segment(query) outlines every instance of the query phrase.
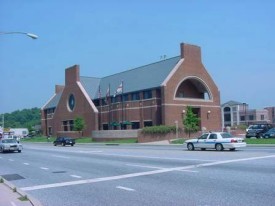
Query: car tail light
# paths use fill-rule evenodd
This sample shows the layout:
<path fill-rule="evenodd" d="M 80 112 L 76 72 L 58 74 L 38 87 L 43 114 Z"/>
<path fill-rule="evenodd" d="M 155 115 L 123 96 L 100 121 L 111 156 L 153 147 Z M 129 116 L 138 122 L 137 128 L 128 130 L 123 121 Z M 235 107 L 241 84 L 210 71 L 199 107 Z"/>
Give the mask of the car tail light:
<path fill-rule="evenodd" d="M 231 143 L 236 143 L 239 142 L 235 139 L 231 139 Z"/>

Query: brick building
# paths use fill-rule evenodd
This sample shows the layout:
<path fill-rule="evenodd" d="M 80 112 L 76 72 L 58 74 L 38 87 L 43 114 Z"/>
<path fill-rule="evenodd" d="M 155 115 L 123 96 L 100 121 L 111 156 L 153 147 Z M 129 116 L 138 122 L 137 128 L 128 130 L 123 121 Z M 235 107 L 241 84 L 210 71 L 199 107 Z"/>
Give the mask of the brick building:
<path fill-rule="evenodd" d="M 101 78 L 87 77 L 83 77 L 79 75 L 80 69 L 78 65 L 73 66 L 65 70 L 65 86 L 56 85 L 55 89 L 55 93 L 42 108 L 41 116 L 42 120 L 42 128 L 44 135 L 55 135 L 63 131 L 68 132 L 73 130 L 74 120 L 77 116 L 85 119 L 86 126 L 83 132 L 83 136 L 91 136 L 92 130 L 103 130 L 138 129 L 146 126 L 159 125 L 175 125 L 176 120 L 179 124 L 179 127 L 183 127 L 182 120 L 187 106 L 191 106 L 193 110 L 200 118 L 200 128 L 204 127 L 209 130 L 221 130 L 222 125 L 221 120 L 220 95 L 217 87 L 213 80 L 203 65 L 201 59 L 201 49 L 197 46 L 182 43 L 180 46 L 180 56 L 167 59 L 112 75 Z"/>

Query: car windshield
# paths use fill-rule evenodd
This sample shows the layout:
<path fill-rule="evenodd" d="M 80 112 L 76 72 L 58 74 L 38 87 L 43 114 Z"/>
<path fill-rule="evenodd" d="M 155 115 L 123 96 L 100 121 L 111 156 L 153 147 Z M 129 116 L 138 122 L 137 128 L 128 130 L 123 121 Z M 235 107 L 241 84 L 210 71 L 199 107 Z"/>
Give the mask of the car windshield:
<path fill-rule="evenodd" d="M 16 143 L 16 140 L 14 139 L 6 139 L 2 140 L 2 143 Z"/>
<path fill-rule="evenodd" d="M 227 133 L 221 133 L 222 138 L 232 138 L 233 136 L 231 134 Z"/>

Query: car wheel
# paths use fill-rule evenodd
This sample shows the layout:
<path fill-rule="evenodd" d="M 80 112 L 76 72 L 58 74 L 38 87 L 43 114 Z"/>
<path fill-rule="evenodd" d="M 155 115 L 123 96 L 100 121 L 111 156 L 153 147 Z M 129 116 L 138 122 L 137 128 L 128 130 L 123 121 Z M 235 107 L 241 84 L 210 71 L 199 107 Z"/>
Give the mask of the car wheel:
<path fill-rule="evenodd" d="M 205 151 L 207 149 L 205 148 L 201 148 L 202 151 Z"/>
<path fill-rule="evenodd" d="M 3 149 L 4 148 L 0 147 L 0 152 L 3 153 Z"/>
<path fill-rule="evenodd" d="M 216 144 L 215 149 L 218 151 L 222 151 L 224 149 L 222 145 L 223 144 Z"/>
<path fill-rule="evenodd" d="M 18 153 L 21 153 L 21 150 L 18 150 Z"/>
<path fill-rule="evenodd" d="M 71 144 L 71 146 L 74 146 L 74 144 Z"/>
<path fill-rule="evenodd" d="M 190 151 L 194 150 L 194 145 L 192 143 L 188 143 L 187 146 L 188 150 Z"/>
<path fill-rule="evenodd" d="M 230 148 L 230 151 L 235 151 L 237 149 L 235 148 Z"/>
<path fill-rule="evenodd" d="M 65 146 L 67 144 L 64 143 L 61 145 Z"/>

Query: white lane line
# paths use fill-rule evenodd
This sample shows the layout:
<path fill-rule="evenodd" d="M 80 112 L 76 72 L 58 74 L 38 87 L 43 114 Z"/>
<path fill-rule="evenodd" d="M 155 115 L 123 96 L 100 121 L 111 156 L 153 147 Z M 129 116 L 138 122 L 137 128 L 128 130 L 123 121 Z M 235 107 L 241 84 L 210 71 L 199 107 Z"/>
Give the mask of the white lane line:
<path fill-rule="evenodd" d="M 10 202 L 12 206 L 18 206 L 12 201 Z"/>
<path fill-rule="evenodd" d="M 206 163 L 181 167 L 170 168 L 151 171 L 134 173 L 122 175 L 106 177 L 90 179 L 74 181 L 58 183 L 49 184 L 26 187 L 20 188 L 24 191 L 31 191 L 41 189 L 51 188 L 67 186 L 83 184 L 94 183 L 106 181 L 109 181 L 123 179 L 134 177 L 146 176 L 151 175 L 170 172 L 173 171 L 183 170 L 187 170 L 202 167 L 207 167 L 215 165 L 226 164 L 235 162 L 239 162 L 253 160 L 271 158 L 275 158 L 275 155 L 268 155 L 270 156 L 265 156 L 246 158 L 229 160 L 213 162 L 214 163 Z"/>
<path fill-rule="evenodd" d="M 128 166 L 141 167 L 145 168 L 158 169 L 170 169 L 168 168 L 158 167 L 143 165 L 129 164 L 125 164 Z M 187 172 L 197 172 L 199 171 L 189 170 L 180 170 L 178 171 Z"/>
<path fill-rule="evenodd" d="M 71 177 L 78 178 L 83 178 L 81 176 L 75 175 L 70 175 Z"/>
<path fill-rule="evenodd" d="M 134 189 L 120 186 L 118 186 L 115 188 L 124 190 L 129 191 L 136 191 Z"/>
<path fill-rule="evenodd" d="M 125 164 L 128 166 L 141 167 L 145 168 L 158 169 L 164 169 L 166 168 L 158 167 L 144 165 L 130 164 Z"/>
<path fill-rule="evenodd" d="M 77 153 L 87 153 L 85 154 L 94 153 L 101 153 L 103 151 L 77 151 Z"/>
<path fill-rule="evenodd" d="M 25 165 L 29 165 L 29 163 L 22 163 Z"/>
<path fill-rule="evenodd" d="M 69 157 L 65 156 L 57 155 L 53 155 L 51 156 L 60 158 L 69 159 Z"/>
<path fill-rule="evenodd" d="M 131 155 L 114 154 L 101 153 L 103 154 L 99 154 L 99 155 L 112 156 L 125 157 L 140 158 L 155 159 L 170 160 L 174 160 L 189 161 L 195 161 L 210 162 L 214 162 L 219 160 L 207 160 L 195 159 L 191 159 L 177 158 L 173 158 L 161 157 L 147 156 Z"/>
<path fill-rule="evenodd" d="M 49 168 L 44 167 L 40 167 L 40 169 L 45 170 L 49 170 Z"/>
<path fill-rule="evenodd" d="M 13 159 L 9 159 L 9 161 L 15 161 Z"/>

